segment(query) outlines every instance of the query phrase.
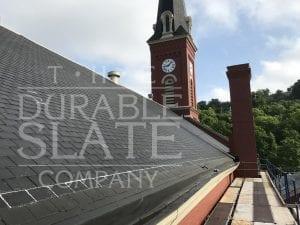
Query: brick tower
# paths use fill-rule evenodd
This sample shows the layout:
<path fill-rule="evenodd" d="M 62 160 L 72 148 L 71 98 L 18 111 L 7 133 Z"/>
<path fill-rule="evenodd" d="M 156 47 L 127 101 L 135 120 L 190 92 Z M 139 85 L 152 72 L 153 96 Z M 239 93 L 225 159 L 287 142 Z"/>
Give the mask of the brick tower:
<path fill-rule="evenodd" d="M 184 0 L 160 0 L 158 8 L 157 21 L 153 28 L 155 33 L 148 41 L 151 53 L 152 77 L 152 90 L 153 100 L 163 105 L 166 105 L 179 115 L 190 118 L 194 120 L 198 120 L 197 103 L 195 85 L 195 54 L 197 50 L 192 38 L 191 33 L 192 19 L 186 15 L 186 12 Z"/>

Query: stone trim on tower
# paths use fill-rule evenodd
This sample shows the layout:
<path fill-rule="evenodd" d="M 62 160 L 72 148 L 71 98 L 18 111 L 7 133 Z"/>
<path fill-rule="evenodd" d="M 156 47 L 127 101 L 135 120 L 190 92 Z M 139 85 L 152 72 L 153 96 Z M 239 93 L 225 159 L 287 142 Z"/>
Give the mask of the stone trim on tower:
<path fill-rule="evenodd" d="M 174 16 L 171 11 L 167 10 L 168 11 L 163 12 L 161 16 L 161 19 L 163 26 L 162 38 L 168 38 L 173 37 L 173 26 Z"/>

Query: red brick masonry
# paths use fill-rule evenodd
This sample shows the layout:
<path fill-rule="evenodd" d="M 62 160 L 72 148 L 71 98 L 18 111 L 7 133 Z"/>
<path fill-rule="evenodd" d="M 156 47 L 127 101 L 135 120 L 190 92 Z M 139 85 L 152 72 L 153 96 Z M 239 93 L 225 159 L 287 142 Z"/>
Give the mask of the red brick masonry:
<path fill-rule="evenodd" d="M 222 197 L 226 190 L 230 185 L 232 182 L 234 178 L 233 174 L 231 174 L 226 177 L 208 194 L 206 196 L 179 224 L 182 225 L 200 225 L 204 224 L 207 217 L 213 209 L 218 202 Z"/>
<path fill-rule="evenodd" d="M 232 135 L 230 140 L 231 148 L 231 153 L 239 158 L 240 166 L 236 172 L 236 176 L 241 177 L 258 177 L 257 153 L 256 148 L 256 142 L 254 126 L 254 122 L 252 108 L 252 103 L 250 83 L 251 77 L 251 70 L 248 64 L 239 65 L 233 66 L 228 67 L 227 75 L 229 80 L 230 88 L 231 99 L 232 119 L 233 130 Z"/>

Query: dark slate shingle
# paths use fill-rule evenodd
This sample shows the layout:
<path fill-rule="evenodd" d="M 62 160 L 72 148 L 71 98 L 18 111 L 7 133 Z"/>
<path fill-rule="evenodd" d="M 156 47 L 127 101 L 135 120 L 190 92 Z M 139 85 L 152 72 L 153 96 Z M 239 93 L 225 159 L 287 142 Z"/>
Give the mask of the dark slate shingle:
<path fill-rule="evenodd" d="M 29 190 L 29 193 L 38 201 L 46 199 L 49 199 L 55 197 L 55 195 L 49 190 L 50 189 L 45 187 L 43 188 L 42 186 L 41 188 L 37 188 L 35 189 Z"/>
<path fill-rule="evenodd" d="M 32 201 L 25 193 L 24 189 L 40 187 L 39 174 L 46 170 L 54 171 L 54 174 L 43 177 L 44 184 L 55 185 L 55 174 L 62 169 L 68 171 L 72 176 L 79 172 L 83 173 L 90 171 L 95 179 L 97 170 L 105 170 L 107 174 L 122 173 L 138 169 L 148 169 L 145 165 L 156 166 L 163 164 L 182 164 L 181 167 L 170 167 L 156 168 L 161 172 L 151 192 L 156 197 L 155 202 L 146 202 L 154 208 L 140 208 L 141 212 L 148 213 L 159 204 L 157 199 L 165 199 L 160 197 L 160 191 L 169 184 L 177 184 L 167 189 L 182 192 L 187 187 L 182 185 L 191 172 L 199 174 L 199 180 L 203 176 L 202 182 L 207 182 L 207 178 L 215 175 L 212 171 L 216 168 L 220 168 L 220 172 L 234 166 L 233 159 L 227 155 L 228 148 L 221 144 L 187 121 L 180 119 L 180 128 L 160 127 L 159 135 L 175 135 L 175 142 L 160 142 L 158 146 L 159 153 L 173 155 L 182 153 L 182 158 L 178 159 L 163 160 L 153 159 L 151 150 L 152 138 L 151 121 L 145 121 L 141 115 L 131 122 L 146 122 L 146 128 L 135 128 L 134 150 L 135 160 L 127 159 L 128 153 L 128 130 L 124 127 L 116 127 L 116 122 L 124 122 L 117 118 L 119 114 L 119 95 L 133 95 L 138 99 L 137 107 L 142 113 L 143 109 L 143 101 L 147 102 L 147 112 L 148 116 L 162 115 L 164 110 L 162 106 L 152 101 L 148 100 L 128 89 L 117 85 L 96 74 L 96 84 L 91 83 L 93 72 L 35 43 L 0 26 L 0 135 L 0 168 L 0 187 L 1 193 L 11 190 L 20 190 L 22 191 L 5 195 L 13 207 Z M 19 94 L 26 93 L 38 97 L 43 101 L 50 95 L 58 94 L 73 95 L 84 95 L 88 97 L 89 103 L 85 110 L 87 115 L 92 115 L 101 95 L 105 95 L 116 119 L 110 119 L 106 112 L 99 112 L 95 121 L 99 127 L 114 159 L 105 161 L 103 147 L 90 145 L 86 151 L 85 158 L 80 160 L 56 160 L 52 158 L 52 120 L 48 119 L 43 113 L 33 121 L 43 125 L 44 129 L 39 132 L 38 127 L 28 127 L 25 132 L 44 141 L 47 147 L 47 153 L 40 159 L 25 159 L 16 152 L 19 148 L 24 147 L 24 153 L 36 155 L 40 152 L 39 146 L 22 139 L 19 135 L 19 128 L 25 121 L 19 119 Z M 89 214 L 82 213 L 81 209 L 97 210 L 94 216 L 99 216 L 104 203 L 113 205 L 105 208 L 105 212 L 114 211 L 121 201 L 129 197 L 134 201 L 139 201 L 151 193 L 147 188 L 132 187 L 129 191 L 116 186 L 112 189 L 107 188 L 110 180 L 106 180 L 99 188 L 84 190 L 82 186 L 75 188 L 75 194 L 69 189 L 64 190 L 55 186 L 51 188 L 60 198 L 55 198 L 45 189 L 33 189 L 28 191 L 38 200 L 43 199 L 46 203 L 51 202 L 59 212 L 55 213 L 52 207 L 48 208 L 42 207 L 41 202 L 33 204 L 36 208 L 31 211 L 30 206 L 10 210 L 0 209 L 0 216 L 6 224 L 36 224 L 34 220 L 39 220 L 41 225 L 44 221 L 38 214 L 44 215 L 54 224 L 68 219 L 72 215 L 64 212 L 72 211 L 75 222 L 79 217 L 85 221 L 91 218 L 86 218 Z M 59 121 L 58 133 L 59 141 L 58 145 L 59 154 L 70 155 L 80 152 L 91 126 L 91 121 L 84 120 L 77 112 L 76 119 L 70 119 L 70 112 L 66 112 L 66 119 Z M 60 65 L 64 68 L 58 71 L 57 78 L 58 84 L 53 84 L 52 72 L 48 69 L 49 65 Z M 28 102 L 24 107 L 25 115 L 33 115 L 37 109 L 35 104 Z M 59 101 L 55 99 L 51 107 L 51 112 L 59 107 Z M 49 87 L 48 89 L 26 90 L 21 87 Z M 177 117 L 173 112 L 167 109 L 167 116 Z M 193 179 L 189 179 L 189 185 L 200 181 Z M 204 162 L 208 165 L 206 170 L 200 167 Z M 126 115 L 131 114 L 131 109 L 124 109 Z M 67 176 L 61 178 L 61 182 L 69 181 Z M 175 122 L 167 118 L 159 121 L 168 122 Z M 81 77 L 75 77 L 76 71 L 80 71 Z M 91 188 L 95 187 L 96 180 L 92 180 Z M 70 89 L 52 89 L 58 87 L 67 87 Z M 202 160 L 189 164 L 184 162 Z M 70 99 L 66 98 L 66 104 L 70 104 Z M 122 177 L 126 184 L 126 177 L 123 173 Z M 88 87 L 88 89 L 78 89 L 78 87 Z M 168 193 L 170 198 L 173 193 Z M 94 203 L 89 205 L 89 200 Z M 84 182 L 88 186 L 88 180 Z"/>
<path fill-rule="evenodd" d="M 3 198 L 7 201 L 9 205 L 13 207 L 16 206 L 24 205 L 30 203 L 34 202 L 34 200 L 27 192 L 23 191 L 18 191 L 20 192 L 15 192 L 2 195 Z"/>
<path fill-rule="evenodd" d="M 7 204 L 0 198 L 0 208 L 8 208 Z"/>

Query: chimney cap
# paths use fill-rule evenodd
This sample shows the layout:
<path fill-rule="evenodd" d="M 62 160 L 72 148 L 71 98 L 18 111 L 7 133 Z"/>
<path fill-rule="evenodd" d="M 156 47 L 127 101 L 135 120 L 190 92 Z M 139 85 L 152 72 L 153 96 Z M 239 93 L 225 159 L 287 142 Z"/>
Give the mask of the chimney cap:
<path fill-rule="evenodd" d="M 249 64 L 248 63 L 246 64 L 235 65 L 227 67 L 227 71 L 226 73 L 229 80 L 234 79 L 251 79 L 252 75 L 251 74 L 251 69 Z"/>
<path fill-rule="evenodd" d="M 121 76 L 120 72 L 116 71 L 111 71 L 108 73 L 108 77 L 116 77 L 120 78 Z"/>
<path fill-rule="evenodd" d="M 250 67 L 249 63 L 245 63 L 247 64 L 242 64 L 230 66 L 227 67 L 228 72 L 229 71 L 238 71 L 249 70 L 250 68 Z"/>

